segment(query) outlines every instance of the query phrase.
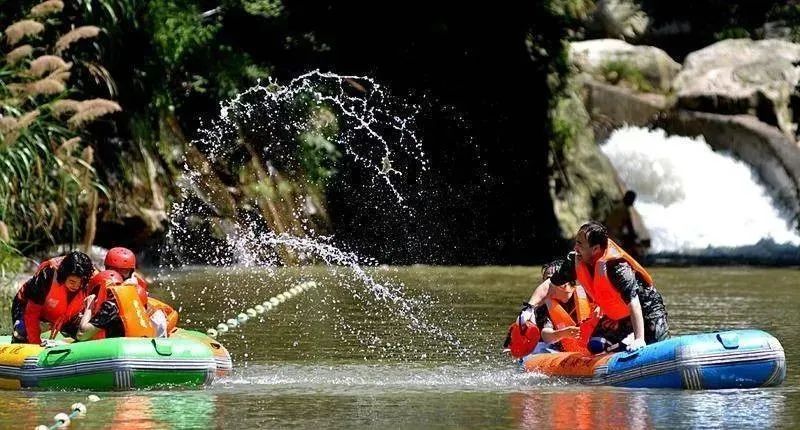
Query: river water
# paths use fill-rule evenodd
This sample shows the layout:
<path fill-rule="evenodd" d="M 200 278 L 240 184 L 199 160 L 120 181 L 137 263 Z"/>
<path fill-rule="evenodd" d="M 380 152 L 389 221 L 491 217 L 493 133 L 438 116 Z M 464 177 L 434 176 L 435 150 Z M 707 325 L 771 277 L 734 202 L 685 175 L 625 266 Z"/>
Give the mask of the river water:
<path fill-rule="evenodd" d="M 88 404 L 89 414 L 71 424 L 74 429 L 305 428 L 679 428 L 795 428 L 800 425 L 800 374 L 795 366 L 800 355 L 797 311 L 800 307 L 799 272 L 795 269 L 718 268 L 658 268 L 651 270 L 667 304 L 673 335 L 727 328 L 759 328 L 774 334 L 786 348 L 788 374 L 786 382 L 778 388 L 702 392 L 592 387 L 519 371 L 500 351 L 506 328 L 534 286 L 538 268 L 508 267 L 463 268 L 429 267 L 386 267 L 367 270 L 373 280 L 401 285 L 416 315 L 405 315 L 400 306 L 374 306 L 368 293 L 341 287 L 341 274 L 329 274 L 327 268 L 283 269 L 276 270 L 188 268 L 165 275 L 151 293 L 181 307 L 182 326 L 205 331 L 305 279 L 315 279 L 321 287 L 304 292 L 219 338 L 233 352 L 234 375 L 203 390 L 151 391 L 100 393 L 101 402 Z M 55 413 L 66 411 L 73 402 L 84 401 L 90 392 L 0 392 L 0 428 L 33 428 L 39 424 L 52 424 Z M 414 320 L 428 322 L 423 330 Z"/>

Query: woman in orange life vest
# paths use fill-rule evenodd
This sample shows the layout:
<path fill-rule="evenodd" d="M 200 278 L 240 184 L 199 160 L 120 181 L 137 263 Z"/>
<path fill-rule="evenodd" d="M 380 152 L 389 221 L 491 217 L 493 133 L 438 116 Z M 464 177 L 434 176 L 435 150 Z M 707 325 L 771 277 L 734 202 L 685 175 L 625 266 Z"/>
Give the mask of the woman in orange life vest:
<path fill-rule="evenodd" d="M 13 299 L 12 310 L 12 320 L 13 328 L 12 343 L 27 343 L 42 344 L 40 322 L 45 321 L 52 325 L 51 338 L 67 320 L 80 312 L 83 303 L 85 286 L 95 270 L 88 255 L 77 251 L 72 251 L 64 256 L 51 259 L 42 263 L 32 278 L 25 282 Z"/>
<path fill-rule="evenodd" d="M 604 226 L 596 221 L 592 221 L 581 226 L 576 236 L 574 252 L 570 253 L 564 265 L 538 287 L 528 303 L 535 306 L 543 301 L 551 285 L 560 285 L 577 279 L 584 288 L 589 296 L 598 306 L 603 316 L 592 336 L 602 338 L 605 343 L 616 344 L 633 335 L 626 348 L 630 351 L 636 350 L 647 344 L 666 339 L 669 331 L 667 314 L 662 297 L 654 287 L 652 278 L 647 271 L 610 239 Z"/>
<path fill-rule="evenodd" d="M 548 344 L 549 349 L 571 352 L 586 352 L 589 335 L 594 328 L 596 321 L 593 317 L 595 307 L 589 301 L 585 292 L 581 286 L 572 281 L 559 286 L 553 285 L 544 301 L 544 305 L 534 309 L 534 319 L 537 326 L 540 330 L 542 340 Z M 543 281 L 548 279 L 564 265 L 564 260 L 556 260 L 543 267 L 542 275 Z"/>
<path fill-rule="evenodd" d="M 519 358 L 531 353 L 538 353 L 552 351 L 587 352 L 588 339 L 598 320 L 593 306 L 589 301 L 583 289 L 573 281 L 560 286 L 550 286 L 544 301 L 544 306 L 532 307 L 526 303 L 515 323 L 511 325 L 504 346 L 515 357 Z M 542 271 L 542 280 L 548 280 L 563 264 L 565 260 L 556 260 L 543 266 Z M 523 333 L 520 324 L 525 324 L 527 330 Z M 535 324 L 536 329 L 531 333 L 527 333 Z"/>
<path fill-rule="evenodd" d="M 116 271 L 106 270 L 92 277 L 87 288 L 88 295 L 85 299 L 83 313 L 72 320 L 65 331 L 74 337 L 78 341 L 116 337 L 154 337 L 155 331 L 135 286 L 124 282 L 122 278 Z"/>

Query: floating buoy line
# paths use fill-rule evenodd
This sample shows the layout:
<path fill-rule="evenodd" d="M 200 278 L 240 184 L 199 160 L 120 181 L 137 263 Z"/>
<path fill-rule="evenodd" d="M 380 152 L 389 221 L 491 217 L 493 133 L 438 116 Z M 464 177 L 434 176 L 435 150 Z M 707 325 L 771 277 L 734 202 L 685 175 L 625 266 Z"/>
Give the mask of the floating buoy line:
<path fill-rule="evenodd" d="M 210 337 L 215 338 L 247 322 L 252 318 L 271 310 L 290 299 L 304 292 L 317 287 L 317 283 L 313 281 L 306 281 L 290 288 L 286 291 L 278 294 L 261 303 L 247 309 L 243 312 L 239 313 L 235 318 L 230 318 L 225 321 L 220 323 L 214 328 L 209 328 L 205 331 Z"/>
<path fill-rule="evenodd" d="M 54 424 L 48 427 L 47 425 L 40 425 L 35 428 L 35 430 L 49 430 L 62 429 L 68 427 L 70 424 L 72 419 L 85 416 L 87 412 L 86 406 L 82 403 L 78 402 L 71 405 L 69 414 L 65 413 L 60 413 L 54 416 Z M 93 403 L 101 400 L 97 395 L 89 395 L 86 401 Z"/>

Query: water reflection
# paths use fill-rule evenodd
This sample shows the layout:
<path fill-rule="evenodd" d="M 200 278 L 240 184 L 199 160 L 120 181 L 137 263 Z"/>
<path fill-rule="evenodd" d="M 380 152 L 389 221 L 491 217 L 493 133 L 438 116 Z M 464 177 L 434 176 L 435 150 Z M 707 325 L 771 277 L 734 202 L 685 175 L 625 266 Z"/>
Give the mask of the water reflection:
<path fill-rule="evenodd" d="M 141 395 L 113 397 L 104 400 L 109 403 L 103 406 L 110 412 L 110 416 L 104 422 L 109 423 L 103 428 L 125 430 L 139 429 L 143 430 L 162 429 L 209 428 L 217 427 L 214 424 L 215 410 L 215 396 L 209 393 L 201 392 L 180 392 L 177 396 L 167 393 L 155 395 Z"/>
<path fill-rule="evenodd" d="M 540 391 L 509 394 L 509 404 L 516 427 L 523 429 L 557 428 L 582 430 L 611 429 L 676 428 L 686 429 L 737 428 L 774 428 L 786 425 L 785 407 L 786 397 L 784 393 L 773 390 L 731 390 L 712 392 L 692 392 L 672 390 L 598 389 L 583 391 L 573 386 L 571 391 Z"/>
<path fill-rule="evenodd" d="M 634 429 L 651 428 L 653 424 L 649 414 L 646 393 L 633 391 L 619 392 L 621 391 L 600 390 L 583 392 L 579 391 L 555 392 L 540 391 L 523 393 L 513 393 L 508 397 L 517 428 L 530 429 L 554 428 L 565 429 L 588 430 L 607 428 L 620 429 Z"/>

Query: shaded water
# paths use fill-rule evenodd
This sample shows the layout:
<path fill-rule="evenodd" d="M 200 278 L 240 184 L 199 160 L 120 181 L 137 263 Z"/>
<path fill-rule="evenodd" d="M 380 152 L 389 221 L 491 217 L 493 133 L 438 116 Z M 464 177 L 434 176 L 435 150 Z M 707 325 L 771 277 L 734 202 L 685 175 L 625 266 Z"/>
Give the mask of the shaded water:
<path fill-rule="evenodd" d="M 758 327 L 775 335 L 786 347 L 788 378 L 779 388 L 706 392 L 589 387 L 532 374 L 522 374 L 500 351 L 500 343 L 521 302 L 532 291 L 538 268 L 472 268 L 400 267 L 368 270 L 375 279 L 404 285 L 407 297 L 420 304 L 426 318 L 439 332 L 430 335 L 410 327 L 408 317 L 387 308 L 378 313 L 368 311 L 323 268 L 285 269 L 260 273 L 254 269 L 186 269 L 171 273 L 152 293 L 182 307 L 183 327 L 205 330 L 305 279 L 314 279 L 322 286 L 304 293 L 219 338 L 234 354 L 234 375 L 205 390 L 99 393 L 104 400 L 89 406 L 89 415 L 73 424 L 72 428 L 121 428 L 162 429 L 195 428 L 359 428 L 363 427 L 426 428 L 792 428 L 800 425 L 800 376 L 796 369 L 800 325 L 792 313 L 800 306 L 797 269 L 709 268 L 652 270 L 667 303 L 674 335 L 726 328 Z M 32 428 L 38 424 L 52 424 L 52 417 L 89 393 L 0 392 L 0 428 Z"/>

